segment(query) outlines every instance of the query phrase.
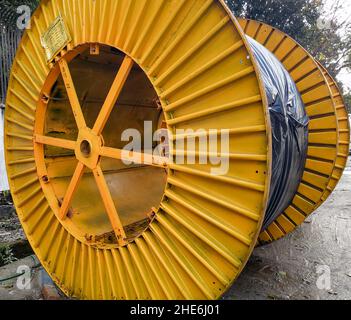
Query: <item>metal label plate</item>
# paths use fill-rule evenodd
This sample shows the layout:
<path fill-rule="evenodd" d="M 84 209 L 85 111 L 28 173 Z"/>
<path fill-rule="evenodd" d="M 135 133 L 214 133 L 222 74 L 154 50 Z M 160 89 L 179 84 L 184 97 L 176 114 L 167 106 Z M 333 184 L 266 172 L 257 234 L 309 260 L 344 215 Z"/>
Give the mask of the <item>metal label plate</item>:
<path fill-rule="evenodd" d="M 45 51 L 46 57 L 48 62 L 51 62 L 55 57 L 72 39 L 70 35 L 67 27 L 62 17 L 60 15 L 48 29 L 41 37 L 41 43 Z"/>

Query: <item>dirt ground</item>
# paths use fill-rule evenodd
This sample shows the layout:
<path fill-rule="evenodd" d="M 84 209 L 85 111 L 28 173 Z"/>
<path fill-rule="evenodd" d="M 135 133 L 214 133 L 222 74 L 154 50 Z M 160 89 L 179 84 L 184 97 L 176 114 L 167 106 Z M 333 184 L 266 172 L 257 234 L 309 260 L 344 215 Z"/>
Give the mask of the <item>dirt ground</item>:
<path fill-rule="evenodd" d="M 229 300 L 250 300 L 257 299 L 261 300 L 274 299 L 325 299 L 330 300 L 351 299 L 351 161 L 349 161 L 347 170 L 336 190 L 324 205 L 308 219 L 301 227 L 287 237 L 272 244 L 256 249 L 246 268 L 238 280 L 222 299 Z M 0 284 L 0 299 L 41 299 L 40 288 L 38 277 L 39 273 L 36 269 L 32 281 L 33 285 L 30 291 L 17 290 L 15 285 L 16 280 L 8 282 L 4 285 Z M 0 242 L 23 239 L 24 235 L 17 221 L 7 215 L 0 223 Z M 10 266 L 0 268 L 0 277 L 8 274 Z M 15 267 L 20 262 L 14 262 Z"/>

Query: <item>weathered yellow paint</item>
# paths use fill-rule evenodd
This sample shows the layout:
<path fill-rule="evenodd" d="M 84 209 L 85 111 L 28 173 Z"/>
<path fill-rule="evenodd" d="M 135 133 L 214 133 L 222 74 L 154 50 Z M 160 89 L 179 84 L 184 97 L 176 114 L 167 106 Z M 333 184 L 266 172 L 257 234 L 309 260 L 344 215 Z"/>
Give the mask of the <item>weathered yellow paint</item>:
<path fill-rule="evenodd" d="M 327 80 L 332 93 L 334 103 L 336 110 L 336 115 L 338 123 L 338 130 L 337 153 L 337 157 L 331 178 L 325 191 L 322 197 L 324 201 L 328 198 L 333 191 L 337 185 L 342 176 L 343 172 L 346 167 L 349 153 L 350 145 L 350 123 L 348 118 L 348 114 L 341 91 L 338 86 L 334 79 L 330 76 L 326 69 L 320 64 L 319 65 Z"/>

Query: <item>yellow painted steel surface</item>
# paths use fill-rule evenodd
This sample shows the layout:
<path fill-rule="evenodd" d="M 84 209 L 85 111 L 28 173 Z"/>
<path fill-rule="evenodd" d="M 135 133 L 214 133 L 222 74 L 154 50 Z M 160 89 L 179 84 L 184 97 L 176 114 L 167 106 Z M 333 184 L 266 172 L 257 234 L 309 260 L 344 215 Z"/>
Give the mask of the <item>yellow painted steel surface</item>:
<path fill-rule="evenodd" d="M 295 229 L 299 225 L 324 202 L 333 190 L 339 180 L 346 165 L 349 147 L 349 138 L 350 134 L 346 109 L 339 91 L 333 80 L 319 64 L 292 38 L 280 31 L 263 23 L 251 20 L 240 19 L 239 22 L 246 34 L 265 46 L 281 61 L 296 83 L 306 107 L 307 114 L 310 118 L 308 156 L 302 181 L 294 199 L 291 204 L 259 238 L 260 243 L 266 243 L 279 239 Z"/>
<path fill-rule="evenodd" d="M 13 65 L 7 100 L 5 127 L 6 162 L 11 189 L 19 217 L 30 242 L 46 270 L 68 296 L 84 299 L 215 299 L 222 295 L 243 269 L 257 241 L 266 207 L 270 184 L 271 134 L 266 100 L 256 64 L 240 27 L 221 1 L 155 0 L 52 0 L 42 2 L 32 20 L 32 28 L 25 33 Z M 174 135 L 169 143 L 173 146 L 178 138 L 175 129 L 230 129 L 230 170 L 225 176 L 210 175 L 211 165 L 166 165 L 144 155 L 142 166 L 127 167 L 122 164 L 120 150 L 123 145 L 116 137 L 126 125 L 138 125 L 137 119 L 162 122 Z M 61 14 L 72 40 L 49 65 L 40 38 Z M 335 158 L 336 135 L 328 133 L 329 145 L 324 147 L 324 135 L 316 132 L 314 143 L 323 145 L 310 150 L 311 154 L 323 149 L 330 158 L 321 162 L 327 176 Z M 311 114 L 320 115 L 314 92 L 306 88 L 305 101 L 309 100 Z M 153 99 L 155 93 L 163 110 L 164 121 L 160 120 Z M 333 105 L 326 98 L 319 104 L 325 104 L 326 113 L 333 112 Z M 306 193 L 316 204 L 319 200 L 319 192 L 313 189 L 313 195 Z M 297 198 L 310 211 L 312 200 Z M 292 206 L 286 215 L 302 214 Z M 311 186 L 302 184 L 300 192 L 304 193 Z M 297 67 L 295 78 L 303 76 Z M 315 88 L 323 96 L 325 88 Z M 326 117 L 320 120 L 329 128 Z M 155 205 L 147 201 L 150 197 L 155 200 Z M 330 126 L 337 128 L 332 117 Z M 294 66 L 298 62 L 294 58 L 290 63 Z M 145 207 L 153 210 L 148 216 Z M 141 112 L 139 106 L 149 111 Z"/>
<path fill-rule="evenodd" d="M 327 188 L 322 198 L 325 201 L 334 190 L 342 176 L 347 164 L 347 160 L 349 156 L 350 144 L 350 124 L 348 116 L 348 112 L 341 92 L 337 84 L 333 78 L 329 74 L 325 68 L 320 64 L 319 65 L 327 80 L 333 96 L 334 104 L 336 109 L 336 113 L 338 124 L 338 147 L 337 160 L 336 160 L 332 175 Z"/>

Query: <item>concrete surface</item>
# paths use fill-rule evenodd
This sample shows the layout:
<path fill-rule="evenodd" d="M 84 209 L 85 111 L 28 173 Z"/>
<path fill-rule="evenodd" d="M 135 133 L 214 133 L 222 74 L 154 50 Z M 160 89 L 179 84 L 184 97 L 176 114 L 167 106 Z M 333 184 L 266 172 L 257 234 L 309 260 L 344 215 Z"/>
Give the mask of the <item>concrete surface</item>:
<path fill-rule="evenodd" d="M 347 169 L 336 190 L 324 205 L 316 212 L 308 218 L 306 222 L 293 233 L 275 243 L 256 249 L 250 261 L 242 274 L 237 281 L 223 298 L 227 300 L 278 299 L 326 299 L 330 300 L 345 299 L 351 299 L 351 162 L 349 161 Z M 0 285 L 0 299 L 42 299 L 40 272 L 34 270 L 30 290 L 18 290 L 16 279 Z M 8 273 L 10 268 L 13 272 L 18 265 L 31 263 L 31 261 L 21 260 L 12 265 L 0 268 L 0 279 Z"/>

